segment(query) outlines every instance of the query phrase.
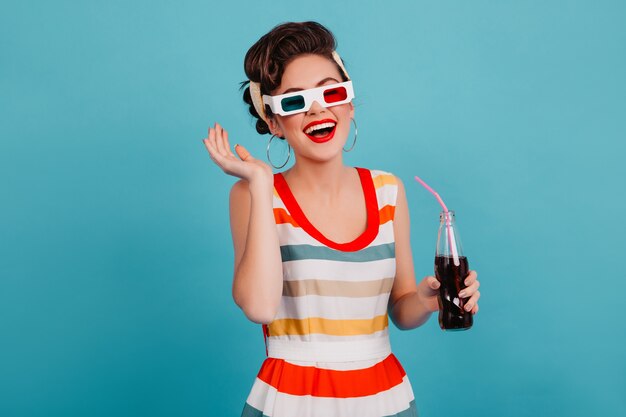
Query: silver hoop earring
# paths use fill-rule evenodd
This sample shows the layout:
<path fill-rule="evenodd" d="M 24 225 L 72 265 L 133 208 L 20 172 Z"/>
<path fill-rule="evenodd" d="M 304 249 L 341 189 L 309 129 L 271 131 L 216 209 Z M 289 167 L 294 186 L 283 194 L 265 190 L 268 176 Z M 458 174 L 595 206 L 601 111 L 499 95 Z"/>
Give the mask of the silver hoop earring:
<path fill-rule="evenodd" d="M 352 117 L 351 121 L 352 121 L 354 125 L 355 131 L 354 139 L 351 147 L 348 149 L 343 148 L 344 152 L 350 152 L 354 147 L 356 143 L 357 139 L 358 132 L 356 123 L 354 119 Z"/>
<path fill-rule="evenodd" d="M 289 144 L 287 144 L 288 148 L 288 154 L 287 159 L 282 165 L 278 166 L 274 165 L 272 161 L 271 162 L 270 152 L 270 148 L 272 141 L 276 136 L 277 135 L 272 135 L 268 143 L 266 151 L 268 161 L 275 169 L 279 169 L 285 166 L 288 162 L 290 158 L 291 154 L 291 148 Z"/>

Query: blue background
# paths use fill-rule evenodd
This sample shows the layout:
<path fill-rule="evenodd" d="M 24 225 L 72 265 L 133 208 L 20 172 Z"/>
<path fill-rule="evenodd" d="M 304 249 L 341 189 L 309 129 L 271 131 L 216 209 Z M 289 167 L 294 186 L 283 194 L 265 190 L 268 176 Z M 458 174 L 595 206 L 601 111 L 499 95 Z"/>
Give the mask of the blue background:
<path fill-rule="evenodd" d="M 416 173 L 432 185 L 455 211 L 471 267 L 480 273 L 482 298 L 472 331 L 461 333 L 443 333 L 434 315 L 423 327 L 410 331 L 392 330 L 392 343 L 412 382 L 420 416 L 626 416 L 626 327 L 624 319 L 624 177 L 626 93 L 626 5 L 620 1 L 537 1 L 353 2 L 321 1 L 310 3 L 289 1 L 265 2 L 151 1 L 67 2 L 2 2 L 0 17 L 0 416 L 238 416 L 265 353 L 260 326 L 247 321 L 231 299 L 232 253 L 228 215 L 228 192 L 235 179 L 222 173 L 209 158 L 201 139 L 216 120 L 228 129 L 232 142 L 245 144 L 258 158 L 263 158 L 268 137 L 257 136 L 238 89 L 246 51 L 261 35 L 283 21 L 317 20 L 332 29 L 355 86 L 359 141 L 345 163 L 390 171 L 404 180 L 409 200 L 417 277 L 432 274 L 439 206 L 412 178 Z"/>

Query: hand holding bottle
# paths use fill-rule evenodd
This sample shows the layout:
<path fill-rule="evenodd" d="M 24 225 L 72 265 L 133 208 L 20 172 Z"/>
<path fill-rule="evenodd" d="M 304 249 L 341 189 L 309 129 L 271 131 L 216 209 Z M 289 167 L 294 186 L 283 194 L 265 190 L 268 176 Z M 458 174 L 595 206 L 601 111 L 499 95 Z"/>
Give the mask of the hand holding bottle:
<path fill-rule="evenodd" d="M 440 213 L 440 221 L 435 258 L 435 275 L 440 284 L 439 291 L 439 319 L 440 327 L 444 330 L 465 330 L 471 328 L 473 324 L 473 315 L 478 309 L 476 304 L 480 294 L 478 290 L 479 284 L 476 273 L 469 270 L 468 258 L 464 255 L 455 220 L 455 212 L 446 210 Z"/>
<path fill-rule="evenodd" d="M 479 285 L 475 271 L 470 271 L 467 257 L 463 255 L 463 251 L 455 221 L 455 211 L 449 211 L 439 194 L 420 178 L 415 175 L 417 181 L 436 197 L 443 210 L 440 214 L 440 221 L 435 258 L 435 273 L 439 286 L 432 282 L 432 277 L 427 277 L 424 282 L 433 290 L 438 289 L 438 295 L 439 323 L 442 330 L 463 330 L 470 329 L 473 324 L 473 316 L 478 310 L 477 302 L 480 296 Z M 431 308 L 433 302 L 428 298 Z"/>
<path fill-rule="evenodd" d="M 439 310 L 439 302 L 438 298 L 439 294 L 439 290 L 441 285 L 437 279 L 433 276 L 426 276 L 418 285 L 418 294 L 420 302 L 422 303 L 429 312 L 435 312 Z M 480 284 L 477 278 L 478 275 L 476 271 L 469 271 L 468 275 L 464 281 L 466 288 L 461 291 L 460 296 L 466 299 L 465 304 L 466 312 L 469 307 L 472 314 L 476 314 L 478 311 L 478 300 L 480 297 L 480 293 L 478 290 Z"/>

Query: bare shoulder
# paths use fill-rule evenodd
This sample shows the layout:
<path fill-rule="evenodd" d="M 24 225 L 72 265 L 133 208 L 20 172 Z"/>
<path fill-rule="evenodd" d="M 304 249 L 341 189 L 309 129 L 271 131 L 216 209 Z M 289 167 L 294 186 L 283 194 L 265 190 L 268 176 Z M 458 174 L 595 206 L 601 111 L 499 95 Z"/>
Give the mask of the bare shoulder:
<path fill-rule="evenodd" d="M 406 229 L 408 225 L 409 212 L 408 211 L 408 206 L 404 184 L 400 178 L 396 176 L 395 178 L 397 186 L 396 204 L 394 228 L 399 229 Z"/>
<path fill-rule="evenodd" d="M 394 175 L 395 180 L 397 184 L 398 190 L 398 195 L 399 197 L 402 193 L 403 197 L 405 193 L 405 189 L 403 181 L 397 176 Z"/>
<path fill-rule="evenodd" d="M 243 193 L 248 193 L 249 191 L 249 184 L 247 180 L 239 179 L 239 180 L 235 182 L 231 188 L 231 193 L 230 191 L 231 198 L 233 195 L 237 195 L 235 196 L 240 198 Z"/>
<path fill-rule="evenodd" d="M 405 188 L 403 182 L 400 177 L 391 172 L 383 170 L 371 170 L 373 173 L 373 180 L 376 188 L 382 187 L 388 185 L 395 187 L 390 189 L 390 197 L 394 200 L 401 200 L 396 202 L 402 203 L 406 201 L 405 194 Z"/>
<path fill-rule="evenodd" d="M 249 189 L 249 185 L 248 181 L 244 180 L 239 180 L 234 183 L 231 189 L 229 198 L 230 202 L 230 208 L 231 220 L 233 220 L 233 217 L 239 217 L 238 214 L 246 214 L 246 212 L 249 212 L 250 202 L 251 199 Z"/>

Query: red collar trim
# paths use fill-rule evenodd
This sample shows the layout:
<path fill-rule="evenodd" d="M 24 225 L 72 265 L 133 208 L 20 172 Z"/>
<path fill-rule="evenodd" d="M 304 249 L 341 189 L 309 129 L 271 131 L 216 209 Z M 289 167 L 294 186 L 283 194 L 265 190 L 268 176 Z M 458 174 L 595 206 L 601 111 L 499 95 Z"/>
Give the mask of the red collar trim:
<path fill-rule="evenodd" d="M 370 171 L 368 169 L 356 167 L 360 180 L 365 199 L 367 215 L 367 226 L 365 231 L 353 241 L 345 243 L 337 243 L 327 238 L 309 222 L 292 193 L 286 181 L 281 173 L 274 174 L 274 185 L 280 197 L 291 215 L 301 228 L 316 240 L 331 248 L 341 251 L 351 252 L 360 250 L 368 246 L 378 235 L 380 219 L 375 187 L 372 178 Z"/>

